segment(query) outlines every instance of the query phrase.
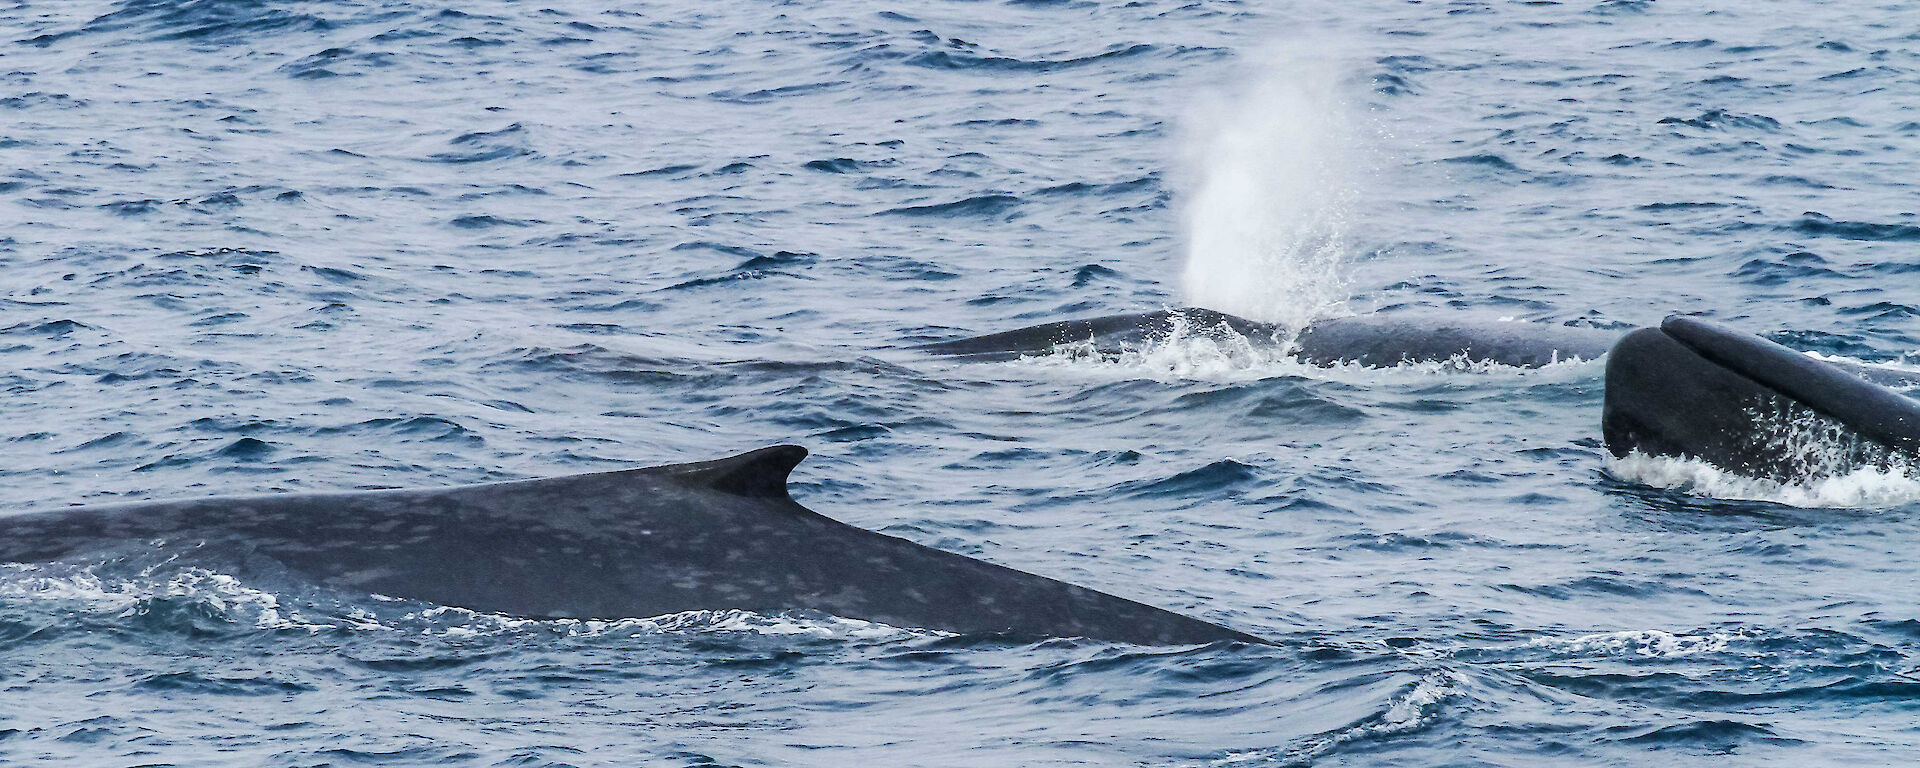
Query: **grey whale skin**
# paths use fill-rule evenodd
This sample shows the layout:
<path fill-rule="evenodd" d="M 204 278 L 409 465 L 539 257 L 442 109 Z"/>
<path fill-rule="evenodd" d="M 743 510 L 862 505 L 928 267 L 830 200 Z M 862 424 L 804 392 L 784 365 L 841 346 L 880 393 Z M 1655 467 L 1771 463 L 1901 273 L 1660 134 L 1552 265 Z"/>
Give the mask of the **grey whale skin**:
<path fill-rule="evenodd" d="M 699 609 L 742 609 L 765 613 L 804 608 L 903 627 L 1019 637 L 1080 637 L 1137 644 L 1268 643 L 1263 639 L 1107 594 L 846 525 L 809 510 L 789 497 L 786 478 L 807 452 L 797 446 L 775 446 L 720 460 L 543 479 L 432 489 L 277 495 L 71 507 L 0 517 L 0 562 L 72 561 L 164 539 L 199 550 L 230 553 L 253 565 L 261 555 L 298 577 L 332 589 L 419 599 L 450 606 L 539 618 L 646 617 Z"/>
<path fill-rule="evenodd" d="M 1616 331 L 1521 322 L 1505 322 L 1454 317 L 1373 315 L 1322 320 L 1307 325 L 1291 340 L 1295 357 L 1303 362 L 1324 366 L 1345 363 L 1383 367 L 1410 361 L 1442 361 L 1457 358 L 1533 368 L 1569 358 L 1599 359 L 1622 334 Z M 1117 353 L 1123 346 L 1137 346 L 1169 335 L 1178 324 L 1184 324 L 1188 332 L 1212 339 L 1241 338 L 1260 346 L 1286 341 L 1288 328 L 1202 308 L 1189 307 L 1055 322 L 1008 331 L 914 346 L 917 351 L 979 361 L 997 361 L 1047 353 L 1059 345 L 1089 342 L 1103 354 Z"/>
<path fill-rule="evenodd" d="M 1672 315 L 1656 328 L 1640 328 L 1622 338 L 1608 356 L 1601 432 L 1610 453 L 1694 458 L 1744 476 L 1799 482 L 1868 465 L 1882 466 L 1920 456 L 1920 402 L 1882 386 L 1920 383 L 1916 374 L 1862 365 L 1818 360 L 1757 336 L 1736 331 L 1697 318 Z M 1787 436 L 1787 424 L 1817 439 L 1816 446 Z"/>
<path fill-rule="evenodd" d="M 1353 364 L 1385 367 L 1403 362 L 1460 359 L 1533 367 L 1573 357 L 1591 360 L 1606 356 L 1602 434 L 1608 451 L 1618 457 L 1632 453 L 1697 459 L 1741 475 L 1793 482 L 1899 461 L 1920 469 L 1920 403 L 1887 387 L 1920 385 L 1920 374 L 1846 362 L 1817 360 L 1765 339 L 1686 316 L 1670 316 L 1660 326 L 1619 332 L 1542 324 L 1431 317 L 1374 315 L 1317 321 L 1300 330 L 1293 342 L 1296 359 L 1316 365 Z M 1059 345 L 1088 343 L 1104 355 L 1170 335 L 1178 324 L 1203 337 L 1279 344 L 1288 329 L 1202 308 L 1184 308 L 1055 322 L 1008 331 L 916 346 L 922 352 L 990 362 L 1047 353 Z"/>

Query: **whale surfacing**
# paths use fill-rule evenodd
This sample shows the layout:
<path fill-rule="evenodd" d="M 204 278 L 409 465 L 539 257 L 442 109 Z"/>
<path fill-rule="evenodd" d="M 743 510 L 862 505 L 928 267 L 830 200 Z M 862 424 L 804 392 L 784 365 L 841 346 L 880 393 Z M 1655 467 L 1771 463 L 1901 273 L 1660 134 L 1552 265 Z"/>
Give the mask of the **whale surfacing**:
<path fill-rule="evenodd" d="M 1343 364 L 1388 367 L 1410 362 L 1442 362 L 1457 360 L 1534 368 L 1560 361 L 1599 359 L 1621 335 L 1615 331 L 1539 323 L 1436 316 L 1359 316 L 1317 320 L 1294 333 L 1285 326 L 1251 320 L 1205 308 L 1188 307 L 1054 322 L 978 336 L 918 345 L 916 351 L 974 361 L 1001 361 L 1046 354 L 1063 345 L 1089 344 L 1102 355 L 1113 355 L 1128 347 L 1136 349 L 1179 333 L 1217 341 L 1228 340 L 1290 353 L 1301 362 L 1321 366 Z"/>
<path fill-rule="evenodd" d="M 1602 428 L 1606 448 L 1617 457 L 1633 453 L 1700 460 L 1735 474 L 1792 483 L 1849 472 L 1860 467 L 1916 466 L 1913 459 L 1920 454 L 1920 403 L 1884 385 L 1912 385 L 1920 377 L 1901 371 L 1813 358 L 1768 340 L 1691 317 L 1673 315 L 1656 328 L 1642 328 L 1624 336 L 1610 353 L 1606 370 Z"/>
<path fill-rule="evenodd" d="M 540 618 L 618 618 L 654 616 L 700 609 L 739 609 L 765 613 L 807 609 L 904 627 L 1019 637 L 1080 637 L 1137 644 L 1264 643 L 1260 638 L 1111 595 L 840 523 L 798 504 L 787 492 L 788 475 L 807 454 L 798 446 L 774 446 L 720 460 L 544 479 L 433 489 L 278 495 L 72 507 L 0 517 L 0 562 L 77 561 L 158 539 L 215 552 L 237 553 L 248 564 L 263 556 L 301 578 L 334 590 L 411 598 L 477 610 Z"/>

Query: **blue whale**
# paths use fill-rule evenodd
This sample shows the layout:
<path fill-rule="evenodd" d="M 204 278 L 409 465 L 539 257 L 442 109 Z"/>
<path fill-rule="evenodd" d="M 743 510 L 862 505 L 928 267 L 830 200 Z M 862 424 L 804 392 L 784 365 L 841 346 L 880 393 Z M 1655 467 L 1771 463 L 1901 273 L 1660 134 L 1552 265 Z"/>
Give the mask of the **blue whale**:
<path fill-rule="evenodd" d="M 1109 356 L 1129 347 L 1137 349 L 1182 332 L 1189 336 L 1273 348 L 1284 346 L 1299 361 L 1317 365 L 1354 364 L 1377 367 L 1392 366 L 1407 362 L 1442 362 L 1456 359 L 1532 368 L 1569 359 L 1598 360 L 1621 335 L 1618 331 L 1557 325 L 1421 315 L 1365 316 L 1319 320 L 1297 330 L 1202 308 L 1191 307 L 1054 322 L 990 334 L 918 345 L 916 351 L 977 361 L 999 361 L 1046 354 L 1063 345 L 1091 344 L 1096 351 Z"/>
<path fill-rule="evenodd" d="M 71 507 L 0 517 L 0 562 L 96 562 L 161 541 L 182 553 L 218 553 L 245 568 L 276 567 L 319 586 L 350 593 L 387 595 L 526 617 L 604 618 L 645 617 L 702 609 L 740 609 L 763 613 L 805 609 L 906 627 L 1021 638 L 1074 637 L 1139 644 L 1263 643 L 1260 638 L 1130 600 L 843 524 L 805 508 L 787 493 L 788 476 L 807 453 L 797 446 L 776 446 L 714 461 L 534 480 L 434 489 L 279 495 Z"/>

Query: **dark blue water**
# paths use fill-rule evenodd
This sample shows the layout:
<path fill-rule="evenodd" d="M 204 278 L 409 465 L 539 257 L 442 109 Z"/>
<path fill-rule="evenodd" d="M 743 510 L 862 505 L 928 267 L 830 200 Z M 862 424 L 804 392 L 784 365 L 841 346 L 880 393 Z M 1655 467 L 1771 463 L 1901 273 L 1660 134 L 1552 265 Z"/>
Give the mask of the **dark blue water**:
<path fill-rule="evenodd" d="M 1020 645 L 813 615 L 691 614 L 600 623 L 527 621 L 162 564 L 66 563 L 0 568 L 0 763 L 78 765 L 1542 765 L 1906 763 L 1920 746 L 1920 481 L 1870 474 L 1788 489 L 1717 476 L 1707 467 L 1607 461 L 1598 445 L 1600 367 L 1316 369 L 1191 341 L 1104 362 L 1062 356 L 997 365 L 927 360 L 895 346 L 1069 317 L 1195 303 L 1273 320 L 1415 309 L 1620 328 L 1696 311 L 1819 353 L 1894 363 L 1920 348 L 1920 23 L 1905 4 L 1568 2 L 755 4 L 356 0 L 7 0 L 0 17 L 0 509 L 251 492 L 447 485 L 703 459 L 784 441 L 812 448 L 795 490 L 805 505 L 854 524 L 1175 609 L 1279 640 L 1277 648 L 1145 648 L 1066 640 Z"/>

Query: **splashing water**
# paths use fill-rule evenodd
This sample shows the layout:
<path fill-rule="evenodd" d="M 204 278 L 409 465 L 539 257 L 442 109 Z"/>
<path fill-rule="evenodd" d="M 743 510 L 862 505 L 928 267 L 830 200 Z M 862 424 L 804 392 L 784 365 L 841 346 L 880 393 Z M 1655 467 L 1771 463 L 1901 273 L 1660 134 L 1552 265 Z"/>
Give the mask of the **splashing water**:
<path fill-rule="evenodd" d="M 1021 359 L 1029 365 L 1078 367 L 1088 365 L 1115 366 L 1161 379 L 1202 379 L 1217 378 L 1251 370 L 1263 370 L 1278 362 L 1290 359 L 1288 345 L 1277 339 L 1254 339 L 1239 333 L 1229 326 L 1196 322 L 1184 313 L 1173 313 L 1165 334 L 1146 339 L 1139 345 L 1122 345 L 1118 350 L 1103 350 L 1092 340 L 1059 344 L 1046 354 Z"/>
<path fill-rule="evenodd" d="M 1713 498 L 1740 501 L 1763 501 L 1804 508 L 1887 508 L 1920 501 L 1920 481 L 1900 467 L 1860 466 L 1844 473 L 1823 475 L 1797 483 L 1789 484 L 1735 474 L 1698 460 L 1646 455 L 1635 451 L 1624 457 L 1607 459 L 1605 471 L 1619 480 Z"/>
<path fill-rule="evenodd" d="M 1187 254 L 1183 283 L 1191 304 L 1298 328 L 1315 319 L 1341 314 L 1348 292 L 1341 266 L 1347 252 L 1350 211 L 1355 201 L 1353 131 L 1338 66 L 1332 58 L 1272 57 L 1260 69 L 1252 86 L 1205 101 L 1187 117 L 1187 180 L 1182 221 Z"/>
<path fill-rule="evenodd" d="M 813 611 L 794 610 L 775 614 L 765 614 L 736 609 L 696 610 L 643 618 L 608 620 L 578 619 L 531 619 L 438 605 L 421 611 L 407 613 L 373 627 L 415 634 L 454 637 L 479 637 L 550 634 L 571 637 L 632 637 L 663 634 L 744 634 L 824 640 L 889 642 L 917 638 L 950 637 L 954 634 L 931 629 L 901 628 L 877 622 L 840 617 Z"/>
<path fill-rule="evenodd" d="M 1859 436 L 1840 422 L 1795 404 L 1779 401 L 1745 409 L 1746 420 L 1754 427 L 1753 442 L 1785 457 L 1786 481 L 1742 475 L 1695 459 L 1645 455 L 1637 451 L 1607 461 L 1606 472 L 1621 480 L 1720 499 L 1764 501 L 1799 507 L 1891 507 L 1920 500 L 1920 474 L 1915 474 L 1911 457 Z"/>
<path fill-rule="evenodd" d="M 802 610 L 765 614 L 735 609 L 689 611 L 642 618 L 608 619 L 524 618 L 447 606 L 421 607 L 406 599 L 375 595 L 377 601 L 397 605 L 397 610 L 379 610 L 306 598 L 284 599 L 275 593 L 251 586 L 234 576 L 189 566 L 178 570 L 148 569 L 133 578 L 99 574 L 95 569 L 8 563 L 0 565 L 0 597 L 35 602 L 42 606 L 102 620 L 136 617 L 183 606 L 220 624 L 264 630 L 301 630 L 316 632 L 340 630 L 397 632 L 409 635 L 466 638 L 508 635 L 556 635 L 572 637 L 631 636 L 666 634 L 740 634 L 850 641 L 881 641 L 954 636 L 938 630 L 893 627 L 882 623 Z"/>
<path fill-rule="evenodd" d="M 1643 629 L 1581 635 L 1572 637 L 1539 637 L 1529 643 L 1530 647 L 1549 650 L 1563 657 L 1617 656 L 1657 659 L 1670 659 L 1726 652 L 1734 642 L 1749 639 L 1749 632 L 1712 632 L 1696 634 L 1677 633 L 1656 629 Z"/>
<path fill-rule="evenodd" d="M 78 614 L 124 619 L 167 611 L 169 607 L 192 606 L 204 609 L 202 613 L 224 623 L 266 630 L 287 629 L 326 630 L 330 625 L 310 623 L 297 612 L 289 612 L 275 594 L 246 585 L 233 576 L 193 567 L 156 575 L 153 568 L 132 579 L 101 576 L 90 568 L 72 569 L 31 564 L 0 564 L 0 598 L 31 599 L 51 605 L 61 605 Z"/>

